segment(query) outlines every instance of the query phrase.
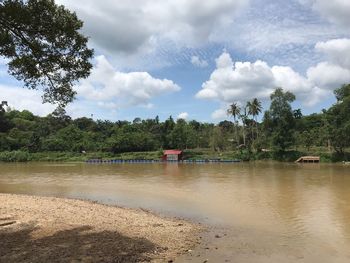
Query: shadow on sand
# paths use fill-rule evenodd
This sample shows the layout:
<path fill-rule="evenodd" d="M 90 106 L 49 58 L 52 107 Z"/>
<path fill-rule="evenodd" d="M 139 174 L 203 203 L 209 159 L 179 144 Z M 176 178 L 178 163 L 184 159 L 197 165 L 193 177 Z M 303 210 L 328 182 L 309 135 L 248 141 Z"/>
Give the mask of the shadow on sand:
<path fill-rule="evenodd" d="M 117 232 L 106 231 L 100 232 L 91 232 L 91 227 L 87 226 L 78 227 L 73 229 L 57 232 L 54 235 L 36 239 L 32 239 L 32 234 L 37 228 L 32 225 L 21 225 L 18 229 L 14 230 L 10 227 L 0 227 L 0 262 L 146 262 L 151 260 L 148 254 L 163 250 L 144 238 L 132 238 L 124 236 Z"/>

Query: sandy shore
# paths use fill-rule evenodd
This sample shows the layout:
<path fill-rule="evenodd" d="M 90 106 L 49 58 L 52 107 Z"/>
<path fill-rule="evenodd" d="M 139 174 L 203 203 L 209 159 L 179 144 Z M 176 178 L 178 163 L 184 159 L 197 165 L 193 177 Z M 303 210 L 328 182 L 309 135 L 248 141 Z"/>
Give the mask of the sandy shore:
<path fill-rule="evenodd" d="M 164 218 L 143 210 L 136 210 L 104 205 L 86 201 L 66 199 L 6 194 L 0 194 L 0 262 L 150 262 L 167 262 L 173 260 L 181 254 L 193 248 L 199 241 L 198 235 L 202 228 L 198 225 L 178 219 Z"/>

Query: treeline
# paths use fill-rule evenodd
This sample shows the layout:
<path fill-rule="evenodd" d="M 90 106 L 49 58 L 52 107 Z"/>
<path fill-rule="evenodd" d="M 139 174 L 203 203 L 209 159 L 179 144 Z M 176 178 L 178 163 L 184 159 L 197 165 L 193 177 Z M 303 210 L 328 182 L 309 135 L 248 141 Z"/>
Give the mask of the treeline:
<path fill-rule="evenodd" d="M 291 104 L 295 99 L 294 95 L 279 88 L 271 95 L 271 107 L 265 111 L 261 122 L 258 122 L 258 115 L 262 113 L 261 103 L 255 98 L 243 106 L 233 102 L 228 111 L 229 119 L 216 124 L 199 122 L 194 120 L 186 121 L 182 119 L 174 120 L 171 116 L 166 120 L 162 122 L 158 118 L 142 120 L 136 117 L 132 122 L 126 121 L 113 122 L 106 120 L 95 120 L 88 118 L 81 118 L 73 119 L 67 115 L 63 108 L 58 108 L 51 114 L 45 117 L 36 116 L 27 110 L 19 111 L 8 108 L 3 102 L 0 107 L 0 152 L 11 151 L 21 151 L 30 153 L 47 152 L 69 152 L 73 153 L 92 152 L 108 152 L 114 154 L 125 152 L 157 151 L 163 149 L 210 149 L 214 152 L 233 151 L 244 153 L 248 157 L 254 154 L 282 156 L 286 153 L 292 151 L 308 151 L 313 148 L 317 147 L 326 151 L 334 152 L 339 158 L 346 158 L 346 150 L 350 145 L 350 85 L 345 85 L 334 92 L 338 103 L 320 113 L 303 116 L 300 109 L 292 109 Z"/>

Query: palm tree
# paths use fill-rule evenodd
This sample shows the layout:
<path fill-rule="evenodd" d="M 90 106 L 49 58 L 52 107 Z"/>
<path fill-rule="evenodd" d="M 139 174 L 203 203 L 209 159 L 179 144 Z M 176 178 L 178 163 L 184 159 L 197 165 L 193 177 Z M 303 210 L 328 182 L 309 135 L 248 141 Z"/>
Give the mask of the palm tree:
<path fill-rule="evenodd" d="M 229 110 L 228 108 L 227 113 L 228 115 L 233 117 L 234 118 L 235 126 L 236 139 L 238 144 L 239 144 L 239 139 L 238 135 L 237 126 L 238 125 L 236 119 L 240 114 L 240 110 L 241 110 L 237 103 L 236 104 L 235 102 L 231 104 Z"/>
<path fill-rule="evenodd" d="M 246 141 L 245 126 L 246 122 L 247 124 L 248 116 L 247 109 L 247 105 L 243 108 L 242 112 L 239 113 L 239 117 L 242 121 L 242 127 L 243 143 L 245 147 L 246 145 Z"/>
<path fill-rule="evenodd" d="M 253 99 L 253 100 L 247 103 L 248 111 L 249 114 L 252 115 L 255 122 L 256 128 L 257 138 L 258 136 L 258 128 L 257 117 L 262 111 L 262 106 L 260 101 L 256 98 Z"/>
<path fill-rule="evenodd" d="M 254 115 L 252 113 L 253 106 L 252 102 L 254 101 L 248 101 L 246 105 L 246 108 L 245 108 L 247 112 L 247 118 L 248 120 L 248 116 L 251 115 L 253 116 L 253 120 L 254 119 Z M 253 122 L 249 122 L 249 126 L 251 126 L 247 128 L 250 128 L 251 135 L 252 141 L 254 138 L 254 131 L 252 125 L 253 127 Z"/>

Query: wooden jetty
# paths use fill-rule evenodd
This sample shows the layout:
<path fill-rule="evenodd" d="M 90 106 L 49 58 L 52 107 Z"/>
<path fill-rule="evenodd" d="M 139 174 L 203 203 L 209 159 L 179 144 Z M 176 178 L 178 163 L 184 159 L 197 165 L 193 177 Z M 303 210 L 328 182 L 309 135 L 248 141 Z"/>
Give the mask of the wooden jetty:
<path fill-rule="evenodd" d="M 295 163 L 319 163 L 320 161 L 320 157 L 318 156 L 304 156 L 300 157 L 297 161 L 296 159 Z"/>

